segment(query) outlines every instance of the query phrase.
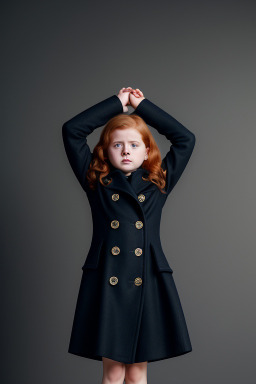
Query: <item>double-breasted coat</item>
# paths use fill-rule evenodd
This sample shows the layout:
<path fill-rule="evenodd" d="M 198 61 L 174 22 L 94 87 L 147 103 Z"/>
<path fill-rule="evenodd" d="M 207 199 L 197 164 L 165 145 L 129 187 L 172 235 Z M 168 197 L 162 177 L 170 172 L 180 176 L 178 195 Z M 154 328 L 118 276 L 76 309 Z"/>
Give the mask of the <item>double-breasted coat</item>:
<path fill-rule="evenodd" d="M 149 173 L 141 166 L 128 177 L 120 170 L 112 166 L 109 173 L 104 179 L 104 186 L 98 180 L 96 190 L 90 190 L 86 176 L 86 172 L 92 159 L 92 154 L 87 143 L 87 136 L 97 128 L 106 124 L 109 119 L 118 114 L 123 113 L 123 107 L 119 97 L 113 95 L 80 113 L 63 124 L 62 133 L 67 157 L 76 176 L 87 196 L 92 211 L 93 232 L 90 249 L 82 266 L 82 276 L 77 300 L 68 352 L 77 355 L 100 361 L 104 357 L 128 364 L 145 361 L 151 362 L 185 354 L 192 350 L 191 343 L 182 307 L 173 277 L 173 271 L 162 249 L 160 238 L 160 223 L 162 210 L 167 198 L 182 174 L 191 156 L 195 143 L 195 135 L 170 115 L 145 97 L 133 112 L 138 115 L 149 125 L 153 127 L 170 141 L 170 149 L 162 161 L 162 168 L 167 170 L 165 191 L 168 193 L 163 195 L 154 183 L 143 180 Z"/>

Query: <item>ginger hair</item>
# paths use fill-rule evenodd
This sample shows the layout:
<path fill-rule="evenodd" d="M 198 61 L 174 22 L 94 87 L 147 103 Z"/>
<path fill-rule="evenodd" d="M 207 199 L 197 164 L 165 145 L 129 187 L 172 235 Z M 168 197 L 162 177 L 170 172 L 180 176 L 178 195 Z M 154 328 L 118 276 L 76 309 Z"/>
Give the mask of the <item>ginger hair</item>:
<path fill-rule="evenodd" d="M 144 169 L 149 171 L 148 177 L 142 179 L 150 181 L 155 184 L 156 184 L 160 191 L 165 194 L 164 188 L 166 183 L 166 171 L 163 170 L 161 166 L 162 161 L 160 151 L 148 127 L 143 119 L 136 114 L 128 115 L 121 113 L 110 119 L 102 130 L 99 141 L 95 147 L 94 147 L 92 160 L 86 173 L 87 180 L 91 189 L 95 189 L 96 187 L 97 179 L 103 185 L 105 185 L 102 180 L 110 171 L 111 164 L 107 156 L 107 149 L 111 142 L 111 134 L 117 129 L 135 128 L 139 132 L 146 147 L 149 147 L 148 159 L 143 162 L 141 166 Z M 111 184 L 112 179 L 110 181 Z"/>

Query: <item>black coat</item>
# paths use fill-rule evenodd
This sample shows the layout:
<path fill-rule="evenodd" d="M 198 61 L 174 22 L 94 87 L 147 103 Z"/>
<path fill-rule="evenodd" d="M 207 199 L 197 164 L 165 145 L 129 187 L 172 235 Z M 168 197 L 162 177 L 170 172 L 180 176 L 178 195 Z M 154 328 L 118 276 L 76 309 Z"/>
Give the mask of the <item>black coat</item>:
<path fill-rule="evenodd" d="M 160 223 L 162 210 L 167 198 L 182 174 L 191 156 L 195 143 L 195 135 L 167 113 L 147 99 L 143 100 L 133 112 L 141 117 L 149 125 L 165 136 L 171 143 L 170 149 L 162 161 L 162 169 L 167 169 L 166 188 L 167 194 L 162 194 L 156 185 L 149 181 L 144 181 L 141 176 L 147 176 L 148 172 L 141 166 L 128 177 L 120 170 L 112 166 L 110 172 L 105 178 L 105 184 L 97 183 L 97 189 L 93 191 L 89 187 L 85 175 L 93 156 L 87 143 L 87 136 L 97 128 L 105 125 L 110 118 L 124 112 L 119 97 L 113 95 L 80 113 L 65 123 L 62 128 L 65 149 L 72 168 L 88 198 L 91 209 L 93 222 L 93 234 L 90 248 L 82 268 L 83 272 L 76 307 L 68 352 L 96 360 L 102 360 L 102 356 L 128 364 L 144 361 L 150 362 L 180 355 L 190 352 L 192 348 L 182 307 L 173 277 L 173 271 L 168 262 L 162 248 L 160 238 Z M 109 178 L 113 181 L 108 185 Z"/>

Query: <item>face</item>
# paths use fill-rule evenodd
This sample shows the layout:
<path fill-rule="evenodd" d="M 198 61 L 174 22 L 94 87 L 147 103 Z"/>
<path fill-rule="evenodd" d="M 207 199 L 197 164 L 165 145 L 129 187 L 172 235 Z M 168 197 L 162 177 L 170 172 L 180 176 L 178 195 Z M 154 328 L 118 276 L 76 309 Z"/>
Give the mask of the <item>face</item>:
<path fill-rule="evenodd" d="M 111 138 L 110 143 L 107 150 L 109 160 L 113 166 L 121 170 L 128 176 L 134 171 L 141 166 L 144 161 L 148 158 L 148 154 L 149 148 L 146 148 L 141 135 L 135 128 L 126 128 L 124 129 L 117 129 L 111 134 Z M 123 161 L 126 159 L 131 161 Z"/>

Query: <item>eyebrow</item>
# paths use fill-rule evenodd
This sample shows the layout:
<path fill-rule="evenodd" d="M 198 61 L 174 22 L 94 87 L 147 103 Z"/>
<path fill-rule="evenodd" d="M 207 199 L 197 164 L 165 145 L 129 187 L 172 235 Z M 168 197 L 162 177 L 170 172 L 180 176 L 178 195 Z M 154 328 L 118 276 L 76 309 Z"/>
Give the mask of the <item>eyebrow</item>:
<path fill-rule="evenodd" d="M 123 141 L 119 140 L 117 141 L 112 142 L 114 143 L 118 143 L 122 142 L 123 144 Z M 130 141 L 128 142 L 132 142 L 141 143 L 135 140 Z"/>

